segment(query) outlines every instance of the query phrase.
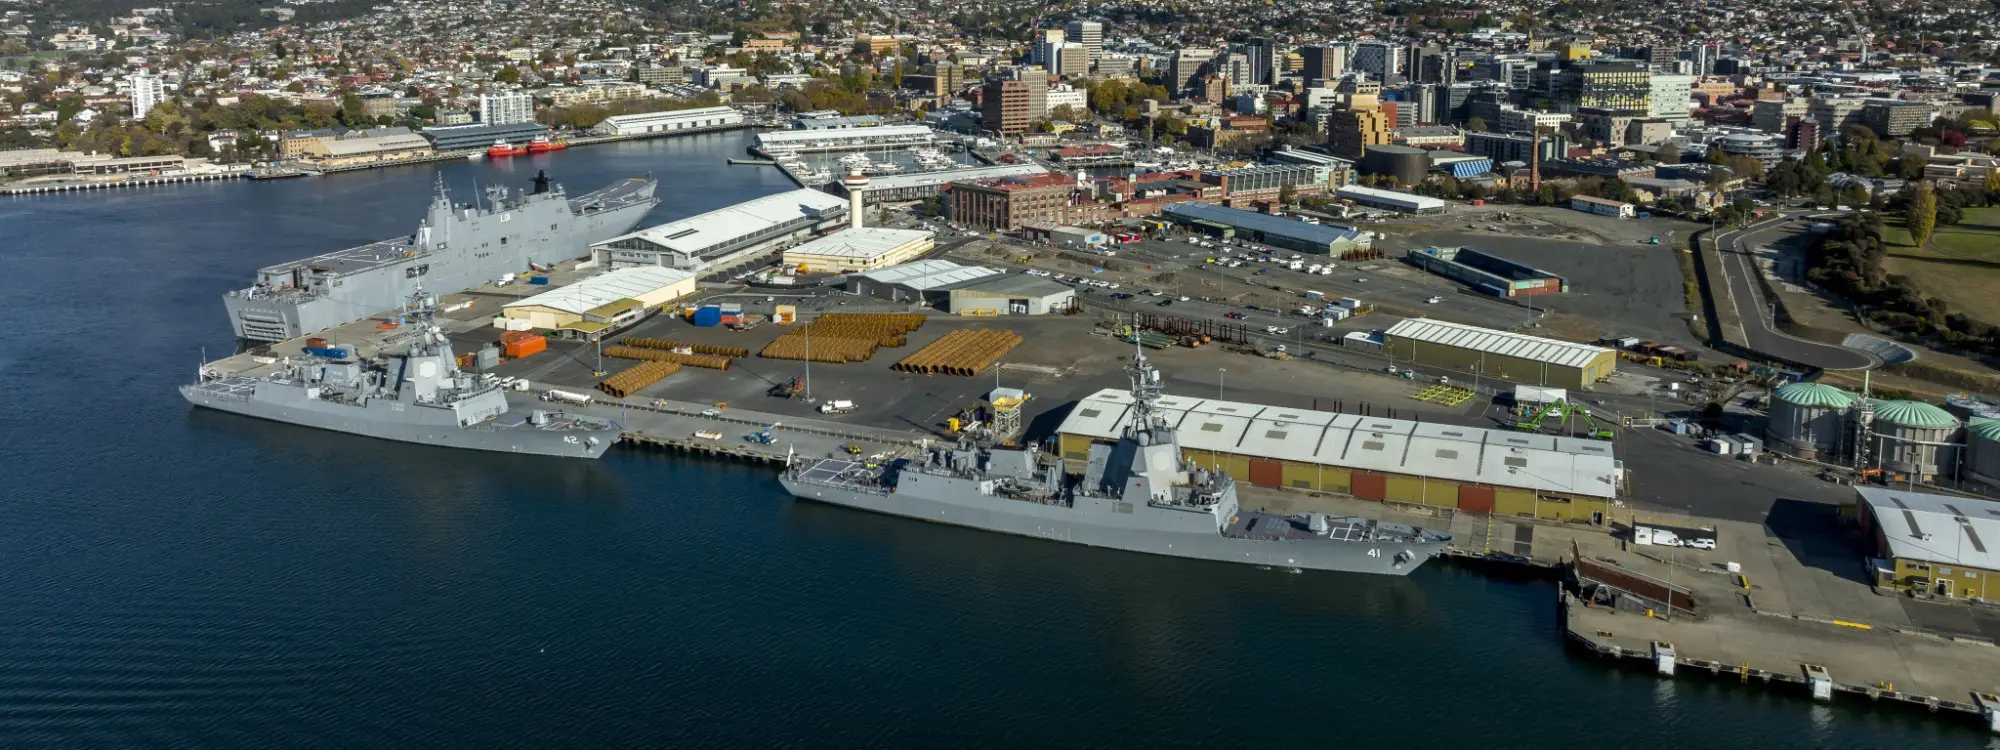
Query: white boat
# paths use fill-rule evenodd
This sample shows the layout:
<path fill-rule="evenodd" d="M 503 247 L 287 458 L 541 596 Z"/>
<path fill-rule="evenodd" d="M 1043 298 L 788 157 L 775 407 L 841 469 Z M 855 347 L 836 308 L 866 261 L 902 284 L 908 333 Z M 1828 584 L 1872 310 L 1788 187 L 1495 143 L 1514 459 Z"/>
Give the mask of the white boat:
<path fill-rule="evenodd" d="M 483 151 L 476 151 L 467 155 L 467 160 L 472 161 L 479 161 L 484 160 L 486 155 Z"/>

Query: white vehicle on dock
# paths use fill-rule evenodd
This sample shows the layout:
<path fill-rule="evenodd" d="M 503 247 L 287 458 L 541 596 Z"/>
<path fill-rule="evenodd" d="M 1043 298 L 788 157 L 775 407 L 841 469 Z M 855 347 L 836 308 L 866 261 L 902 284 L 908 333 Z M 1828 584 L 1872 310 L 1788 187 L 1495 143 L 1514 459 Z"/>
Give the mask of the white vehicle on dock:
<path fill-rule="evenodd" d="M 552 402 L 559 401 L 579 405 L 589 405 L 593 400 L 592 395 L 554 389 L 550 389 L 542 394 L 542 400 Z"/>
<path fill-rule="evenodd" d="M 819 411 L 824 414 L 835 414 L 851 412 L 856 409 L 856 404 L 849 400 L 835 400 L 824 403 L 820 406 Z"/>
<path fill-rule="evenodd" d="M 716 441 L 720 441 L 724 435 L 720 431 L 707 429 L 698 430 L 693 433 L 693 437 L 697 439 Z"/>

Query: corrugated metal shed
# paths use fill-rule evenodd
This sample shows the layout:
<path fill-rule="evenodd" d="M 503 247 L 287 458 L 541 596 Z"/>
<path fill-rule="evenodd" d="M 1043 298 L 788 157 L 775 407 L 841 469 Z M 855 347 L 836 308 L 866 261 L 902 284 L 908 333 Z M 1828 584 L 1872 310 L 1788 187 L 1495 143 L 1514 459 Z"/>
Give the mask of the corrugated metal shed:
<path fill-rule="evenodd" d="M 1430 319 L 1407 319 L 1386 330 L 1385 336 L 1392 339 L 1401 338 L 1456 347 L 1498 355 L 1543 362 L 1568 367 L 1584 367 L 1593 359 L 1613 351 L 1602 347 L 1525 335 Z"/>
<path fill-rule="evenodd" d="M 1901 491 L 1892 488 L 1857 486 L 1862 501 L 1868 504 L 1894 557 L 1974 567 L 1990 571 L 2000 569 L 2000 557 L 1992 545 L 2000 544 L 2000 502 L 1928 493 Z"/>
<path fill-rule="evenodd" d="M 844 215 L 847 201 L 817 190 L 801 188 L 756 199 L 595 243 L 599 246 L 628 239 L 640 239 L 664 249 L 696 256 L 708 249 L 729 244 L 787 223 L 800 222 L 808 224 L 837 215 Z"/>
<path fill-rule="evenodd" d="M 688 279 L 692 274 L 677 269 L 650 266 L 623 269 L 588 278 L 573 284 L 507 304 L 503 308 L 530 307 L 538 306 L 581 315 L 621 300 L 643 296 Z"/>
<path fill-rule="evenodd" d="M 962 266 L 951 261 L 930 259 L 853 274 L 884 285 L 901 285 L 918 290 L 927 290 L 945 288 L 1004 273 L 999 270 L 977 266 Z"/>
<path fill-rule="evenodd" d="M 1164 419 L 1177 428 L 1184 449 L 1410 476 L 1418 476 L 1604 498 L 1616 497 L 1617 464 L 1610 443 L 1444 424 L 1426 423 L 1170 395 L 1160 400 Z M 1057 430 L 1061 434 L 1104 440 L 1117 439 L 1131 416 L 1132 397 L 1124 390 L 1105 389 L 1082 399 Z"/>
<path fill-rule="evenodd" d="M 1314 225 L 1295 219 L 1197 202 L 1167 204 L 1162 210 L 1166 214 L 1214 222 L 1242 230 L 1286 237 L 1317 245 L 1329 245 L 1358 239 L 1361 232 L 1352 228 L 1336 225 Z"/>

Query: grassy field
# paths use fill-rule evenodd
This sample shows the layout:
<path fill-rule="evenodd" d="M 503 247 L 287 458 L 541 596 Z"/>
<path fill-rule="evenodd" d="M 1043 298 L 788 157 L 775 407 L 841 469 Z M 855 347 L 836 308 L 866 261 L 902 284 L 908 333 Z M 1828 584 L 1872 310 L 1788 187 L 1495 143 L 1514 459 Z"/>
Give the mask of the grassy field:
<path fill-rule="evenodd" d="M 1966 208 L 1964 218 L 1958 226 L 1938 226 L 1927 247 L 1916 247 L 1899 217 L 1885 217 L 1884 238 L 1890 257 L 1884 262 L 1889 273 L 1909 276 L 1922 289 L 1947 301 L 1951 308 L 1988 322 L 2000 321 L 2000 268 L 2000 207 Z"/>

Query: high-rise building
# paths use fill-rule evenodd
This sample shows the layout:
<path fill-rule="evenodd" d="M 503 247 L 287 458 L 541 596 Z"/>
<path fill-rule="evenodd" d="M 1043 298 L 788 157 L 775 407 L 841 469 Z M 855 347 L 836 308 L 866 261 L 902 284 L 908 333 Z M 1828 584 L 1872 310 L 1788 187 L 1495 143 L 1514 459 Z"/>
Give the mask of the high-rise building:
<path fill-rule="evenodd" d="M 1552 72 L 1549 83 L 1550 93 L 1560 109 L 1566 112 L 1587 108 L 1652 112 L 1651 73 L 1642 65 L 1630 62 L 1573 63 Z"/>
<path fill-rule="evenodd" d="M 1300 51 L 1303 65 L 1301 73 L 1309 86 L 1322 86 L 1339 79 L 1344 75 L 1346 70 L 1347 50 L 1345 46 L 1328 44 L 1303 47 Z"/>
<path fill-rule="evenodd" d="M 1084 45 L 1074 42 L 1063 42 L 1057 46 L 1051 71 L 1060 76 L 1069 77 L 1078 77 L 1089 75 L 1091 60 L 1088 50 Z"/>
<path fill-rule="evenodd" d="M 996 79 L 987 83 L 981 92 L 982 124 L 985 129 L 1003 135 L 1011 135 L 1028 132 L 1034 118 L 1029 107 L 1029 94 L 1027 84 L 1022 80 Z"/>
<path fill-rule="evenodd" d="M 499 125 L 534 122 L 533 95 L 526 92 L 502 92 L 479 95 L 479 119 L 482 124 L 491 125 Z"/>
<path fill-rule="evenodd" d="M 127 81 L 130 86 L 130 104 L 132 119 L 143 119 L 156 106 L 166 99 L 162 78 L 143 72 L 136 72 L 127 77 Z"/>
<path fill-rule="evenodd" d="M 1035 66 L 1029 66 L 1013 69 L 1010 77 L 1022 83 L 1027 94 L 1027 108 L 1031 122 L 1044 119 L 1048 109 L 1047 94 L 1049 83 L 1047 71 Z"/>
<path fill-rule="evenodd" d="M 1685 124 L 1691 120 L 1690 107 L 1695 76 L 1688 75 L 1664 74 L 1655 72 L 1650 75 L 1649 110 L 1651 117 L 1664 119 L 1676 125 Z"/>
<path fill-rule="evenodd" d="M 1215 104 L 1220 104 L 1227 98 L 1229 86 L 1226 78 L 1220 74 L 1212 73 L 1201 77 L 1196 84 L 1201 99 L 1205 102 Z"/>
<path fill-rule="evenodd" d="M 1861 115 L 1866 103 L 1865 98 L 1828 95 L 1817 95 L 1812 98 L 1807 109 L 1807 118 L 1815 123 L 1818 139 L 1835 139 L 1843 137 L 1850 126 L 1862 123 Z"/>
<path fill-rule="evenodd" d="M 906 82 L 909 86 L 932 96 L 946 96 L 957 93 L 964 85 L 963 69 L 960 65 L 947 61 L 925 64 L 917 75 L 907 77 Z"/>
<path fill-rule="evenodd" d="M 1242 83 L 1269 85 L 1275 83 L 1276 69 L 1276 50 L 1272 40 L 1266 37 L 1255 37 L 1250 40 L 1245 51 L 1250 61 L 1250 80 Z"/>
<path fill-rule="evenodd" d="M 1401 100 L 1404 104 L 1399 110 L 1399 128 L 1419 124 L 1435 124 L 1443 121 L 1438 112 L 1438 85 L 1431 83 L 1409 83 L 1403 87 Z"/>
<path fill-rule="evenodd" d="M 1216 51 L 1212 49 L 1192 48 L 1183 48 L 1174 52 L 1170 65 L 1170 77 L 1168 82 L 1171 94 L 1177 95 L 1186 90 L 1202 67 L 1215 58 Z"/>
<path fill-rule="evenodd" d="M 1557 134 L 1546 135 L 1538 139 L 1527 133 L 1467 132 L 1466 136 L 1465 149 L 1467 153 L 1488 156 L 1496 164 L 1512 161 L 1526 163 L 1534 160 L 1532 154 L 1536 148 L 1540 148 L 1542 161 L 1560 158 L 1568 149 L 1567 139 Z"/>
<path fill-rule="evenodd" d="M 1761 99 L 1752 103 L 1751 125 L 1758 130 L 1769 133 L 1785 133 L 1789 124 L 1795 118 L 1804 118 L 1807 114 L 1808 100 L 1797 96 L 1783 99 Z"/>
<path fill-rule="evenodd" d="M 1033 47 L 1031 51 L 1031 60 L 1033 64 L 1042 66 L 1047 69 L 1055 69 L 1056 50 L 1066 41 L 1064 29 L 1045 29 L 1037 32 L 1033 38 Z"/>
<path fill-rule="evenodd" d="M 1398 48 L 1389 42 L 1370 40 L 1354 43 L 1349 64 L 1350 69 L 1365 73 L 1371 78 L 1380 82 L 1389 82 L 1392 76 L 1400 75 L 1400 53 Z"/>
<path fill-rule="evenodd" d="M 1065 28 L 1066 40 L 1080 44 L 1086 48 L 1090 62 L 1094 64 L 1102 57 L 1103 39 L 1103 23 L 1095 21 L 1070 21 Z"/>
<path fill-rule="evenodd" d="M 1227 85 L 1232 87 L 1249 85 L 1255 83 L 1255 67 L 1250 55 L 1242 53 L 1232 53 L 1221 60 L 1218 71 L 1225 79 Z"/>
<path fill-rule="evenodd" d="M 1359 160 L 1367 146 L 1382 145 L 1389 143 L 1390 126 L 1385 113 L 1378 107 L 1336 110 L 1329 113 L 1327 124 L 1329 153 L 1337 157 Z"/>

